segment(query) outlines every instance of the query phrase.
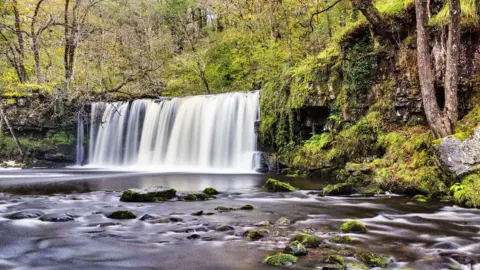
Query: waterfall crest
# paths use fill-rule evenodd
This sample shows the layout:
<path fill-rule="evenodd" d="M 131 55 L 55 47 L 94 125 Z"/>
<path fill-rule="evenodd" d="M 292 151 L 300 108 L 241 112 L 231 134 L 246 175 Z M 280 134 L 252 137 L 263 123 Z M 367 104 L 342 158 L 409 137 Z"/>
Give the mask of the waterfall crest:
<path fill-rule="evenodd" d="M 259 117 L 259 92 L 235 92 L 223 94 L 156 100 L 141 99 L 130 102 L 93 103 L 91 109 L 91 122 L 89 148 L 89 165 L 101 167 L 116 166 L 178 171 L 187 170 L 232 169 L 236 171 L 251 171 L 256 168 L 256 144 L 255 123 Z"/>

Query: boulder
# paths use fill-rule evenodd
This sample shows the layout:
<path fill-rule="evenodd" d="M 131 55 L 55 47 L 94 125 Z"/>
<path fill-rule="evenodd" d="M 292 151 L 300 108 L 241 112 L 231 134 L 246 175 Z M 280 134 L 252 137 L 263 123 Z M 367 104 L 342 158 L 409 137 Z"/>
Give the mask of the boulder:
<path fill-rule="evenodd" d="M 289 254 L 297 256 L 303 256 L 308 254 L 308 252 L 306 248 L 303 244 L 298 241 L 293 241 L 284 249 L 283 253 Z"/>
<path fill-rule="evenodd" d="M 366 226 L 362 223 L 358 221 L 346 221 L 348 222 L 344 222 L 340 227 L 340 230 L 345 233 L 366 233 L 367 231 L 367 230 Z"/>
<path fill-rule="evenodd" d="M 165 201 L 174 198 L 176 194 L 176 190 L 171 188 L 163 187 L 153 187 L 155 188 L 143 189 L 131 189 L 124 191 L 120 199 L 121 201 L 130 202 L 150 202 Z"/>
<path fill-rule="evenodd" d="M 365 252 L 361 252 L 363 253 L 357 253 L 355 256 L 358 260 L 362 262 L 366 265 L 372 268 L 377 267 L 383 268 L 387 268 L 388 264 L 388 260 L 385 256 L 373 253 Z"/>
<path fill-rule="evenodd" d="M 329 185 L 324 188 L 323 189 L 323 194 L 326 196 L 341 196 L 350 195 L 354 193 L 355 192 L 354 187 L 352 184 L 346 183 L 338 183 L 340 184 L 330 185 Z"/>
<path fill-rule="evenodd" d="M 288 218 L 282 217 L 280 218 L 276 221 L 275 225 L 280 226 L 287 226 L 291 224 L 290 220 L 286 219 Z"/>
<path fill-rule="evenodd" d="M 115 211 L 108 215 L 107 217 L 113 219 L 135 219 L 136 217 L 132 212 L 128 211 Z"/>
<path fill-rule="evenodd" d="M 321 239 L 316 236 L 310 234 L 304 233 L 299 233 L 295 235 L 289 240 L 292 242 L 298 241 L 306 247 L 309 248 L 313 248 L 318 247 L 321 243 Z"/>
<path fill-rule="evenodd" d="M 264 261 L 266 263 L 273 266 L 285 266 L 293 264 L 297 262 L 297 257 L 294 256 L 290 254 L 279 253 L 271 256 L 267 256 Z"/>
<path fill-rule="evenodd" d="M 443 139 L 437 149 L 440 154 L 440 160 L 444 166 L 457 175 L 462 175 L 480 169 L 480 127 L 475 129 L 473 136 L 462 141 L 463 137 L 458 134 L 447 137 Z"/>
<path fill-rule="evenodd" d="M 209 195 L 213 196 L 214 195 L 218 195 L 219 193 L 216 189 L 209 187 L 211 188 L 205 188 L 203 191 L 203 193 Z"/>
<path fill-rule="evenodd" d="M 64 222 L 73 221 L 75 216 L 65 213 L 62 214 L 56 214 L 46 215 L 39 218 L 41 221 L 48 222 Z"/>
<path fill-rule="evenodd" d="M 244 210 L 252 210 L 255 208 L 251 205 L 248 204 L 243 206 L 239 209 Z"/>
<path fill-rule="evenodd" d="M 272 178 L 269 178 L 265 183 L 263 187 L 268 191 L 271 192 L 292 192 L 296 190 L 297 189 L 288 183 L 276 180 Z"/>
<path fill-rule="evenodd" d="M 45 214 L 44 213 L 40 211 L 32 210 L 27 210 L 19 212 L 18 212 L 8 215 L 7 218 L 12 219 L 25 219 L 36 218 L 40 217 Z"/>

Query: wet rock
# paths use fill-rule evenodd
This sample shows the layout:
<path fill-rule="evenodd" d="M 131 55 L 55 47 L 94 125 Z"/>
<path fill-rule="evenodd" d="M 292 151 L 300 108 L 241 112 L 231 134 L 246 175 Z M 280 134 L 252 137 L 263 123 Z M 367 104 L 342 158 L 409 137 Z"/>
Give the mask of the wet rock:
<path fill-rule="evenodd" d="M 456 136 L 454 135 L 444 138 L 437 148 L 440 154 L 440 159 L 442 164 L 457 175 L 460 175 L 480 169 L 480 152 L 480 127 L 475 129 L 473 136 L 463 141 L 457 137 L 463 138 L 460 134 Z"/>
<path fill-rule="evenodd" d="M 153 220 L 157 218 L 153 216 L 148 214 L 146 214 L 144 215 L 139 219 L 143 221 L 148 220 Z"/>
<path fill-rule="evenodd" d="M 378 267 L 385 268 L 388 266 L 388 262 L 386 257 L 382 255 L 373 253 L 365 252 L 361 253 L 357 253 L 355 256 L 358 260 L 362 262 L 366 265 L 373 268 L 374 267 Z"/>
<path fill-rule="evenodd" d="M 101 223 L 96 226 L 98 226 L 102 228 L 104 227 L 108 227 L 113 226 L 120 225 L 120 223 L 108 222 L 104 222 L 106 223 Z"/>
<path fill-rule="evenodd" d="M 200 211 L 194 212 L 191 214 L 194 216 L 200 216 L 204 214 L 203 210 Z"/>
<path fill-rule="evenodd" d="M 428 202 L 428 197 L 424 196 L 425 195 L 417 194 L 419 195 L 415 195 L 413 198 L 413 200 L 418 201 L 416 202 L 424 203 Z"/>
<path fill-rule="evenodd" d="M 343 244 L 347 244 L 352 242 L 352 241 L 351 237 L 347 236 L 334 236 L 336 237 L 332 237 L 328 240 L 333 243 Z"/>
<path fill-rule="evenodd" d="M 261 221 L 261 222 L 254 224 L 254 226 L 261 227 L 268 226 L 272 224 L 268 221 Z"/>
<path fill-rule="evenodd" d="M 286 266 L 291 265 L 297 262 L 298 258 L 290 254 L 288 254 L 279 253 L 271 256 L 267 256 L 264 261 L 267 264 L 274 266 Z"/>
<path fill-rule="evenodd" d="M 48 222 L 64 222 L 73 221 L 74 219 L 74 217 L 72 215 L 64 213 L 65 214 L 58 214 L 46 215 L 39 218 L 41 221 Z"/>
<path fill-rule="evenodd" d="M 367 230 L 366 226 L 362 223 L 358 221 L 346 221 L 348 222 L 344 222 L 340 227 L 340 230 L 345 233 L 366 233 L 367 231 Z"/>
<path fill-rule="evenodd" d="M 186 238 L 190 240 L 195 240 L 200 239 L 200 235 L 196 234 L 193 234 L 189 236 Z"/>
<path fill-rule="evenodd" d="M 261 232 L 257 230 L 249 230 L 247 233 L 247 239 L 250 241 L 255 241 L 260 239 L 264 237 L 264 236 L 263 232 Z"/>
<path fill-rule="evenodd" d="M 470 257 L 466 255 L 460 254 L 452 254 L 448 256 L 460 264 L 465 265 L 472 265 L 476 264 L 475 260 L 474 260 Z"/>
<path fill-rule="evenodd" d="M 215 197 L 205 194 L 201 193 L 196 193 L 194 194 L 188 194 L 182 197 L 183 200 L 190 201 L 203 201 L 211 199 L 214 199 Z"/>
<path fill-rule="evenodd" d="M 214 209 L 214 210 L 222 212 L 229 211 L 231 211 L 235 209 L 231 207 L 229 207 L 219 206 Z"/>
<path fill-rule="evenodd" d="M 304 245 L 302 244 L 298 241 L 294 241 L 288 245 L 284 250 L 283 253 L 289 254 L 297 256 L 303 256 L 308 254 L 308 252 Z"/>
<path fill-rule="evenodd" d="M 344 266 L 338 264 L 332 263 L 327 263 L 317 266 L 317 269 L 326 270 L 341 270 L 339 269 L 343 270 L 344 268 Z"/>
<path fill-rule="evenodd" d="M 450 250 L 454 250 L 460 248 L 460 246 L 454 243 L 448 242 L 442 242 L 433 245 L 433 248 L 439 249 Z"/>
<path fill-rule="evenodd" d="M 24 219 L 37 218 L 43 215 L 44 215 L 44 213 L 40 211 L 32 210 L 27 210 L 25 211 L 17 212 L 7 216 L 7 218 L 12 219 Z"/>
<path fill-rule="evenodd" d="M 152 202 L 165 201 L 174 198 L 176 194 L 176 190 L 171 188 L 163 187 L 154 187 L 156 188 L 143 189 L 145 190 L 137 189 L 132 189 L 124 191 L 120 199 L 121 201 L 130 202 Z"/>
<path fill-rule="evenodd" d="M 216 189 L 209 187 L 211 188 L 205 188 L 203 191 L 203 193 L 209 195 L 213 196 L 214 195 L 218 195 L 219 193 Z"/>
<path fill-rule="evenodd" d="M 271 192 L 292 192 L 296 190 L 297 189 L 288 183 L 279 181 L 272 178 L 269 178 L 265 183 L 263 187 L 268 191 Z"/>
<path fill-rule="evenodd" d="M 248 204 L 243 206 L 239 209 L 244 210 L 253 210 L 254 208 L 252 205 Z"/>
<path fill-rule="evenodd" d="M 205 215 L 210 216 L 216 214 L 212 212 L 208 212 L 203 215 Z"/>
<path fill-rule="evenodd" d="M 345 261 L 343 257 L 344 256 L 336 255 L 329 255 L 326 260 L 327 263 L 337 264 L 342 266 L 345 265 Z"/>
<path fill-rule="evenodd" d="M 134 219 L 137 217 L 130 211 L 115 211 L 108 215 L 107 217 L 113 219 Z"/>
<path fill-rule="evenodd" d="M 280 226 L 287 226 L 291 224 L 290 220 L 286 219 L 288 218 L 282 217 L 280 218 L 276 221 L 275 225 Z"/>
<path fill-rule="evenodd" d="M 338 183 L 340 184 L 330 185 L 326 186 L 323 190 L 323 194 L 326 196 L 344 196 L 353 194 L 355 192 L 354 187 L 352 184 L 346 183 Z"/>
<path fill-rule="evenodd" d="M 230 226 L 224 225 L 219 227 L 218 228 L 217 226 L 216 231 L 227 231 L 234 230 L 234 228 Z"/>
<path fill-rule="evenodd" d="M 301 243 L 306 247 L 309 248 L 313 248 L 318 247 L 321 243 L 321 239 L 316 236 L 310 234 L 304 233 L 299 233 L 295 235 L 289 240 L 292 242 L 297 241 Z"/>

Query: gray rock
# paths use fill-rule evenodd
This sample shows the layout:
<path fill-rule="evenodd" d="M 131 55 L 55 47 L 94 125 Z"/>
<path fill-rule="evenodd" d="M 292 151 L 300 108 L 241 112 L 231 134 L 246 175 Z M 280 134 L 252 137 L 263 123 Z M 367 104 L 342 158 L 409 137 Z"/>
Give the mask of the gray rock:
<path fill-rule="evenodd" d="M 280 218 L 276 221 L 275 225 L 280 226 L 286 226 L 291 224 L 290 220 L 286 219 L 288 218 L 282 217 Z"/>
<path fill-rule="evenodd" d="M 453 136 L 445 137 L 441 142 L 440 146 L 437 148 L 440 154 L 440 158 L 443 165 L 456 174 L 461 175 L 473 171 L 480 169 L 480 127 L 475 130 L 474 135 L 470 138 L 462 142 L 461 140 Z"/>
<path fill-rule="evenodd" d="M 298 241 L 295 241 L 291 243 L 285 248 L 283 252 L 289 254 L 297 256 L 303 256 L 308 254 L 308 252 L 304 245 L 302 244 Z"/>
<path fill-rule="evenodd" d="M 62 222 L 73 221 L 74 219 L 75 218 L 71 215 L 66 213 L 62 214 L 58 214 L 46 215 L 39 218 L 41 221 L 48 222 Z"/>
<path fill-rule="evenodd" d="M 457 244 L 448 242 L 440 242 L 442 243 L 438 243 L 434 245 L 433 244 L 433 248 L 440 249 L 448 250 L 452 250 L 460 248 L 461 247 Z"/>
<path fill-rule="evenodd" d="M 27 210 L 25 211 L 17 212 L 12 214 L 7 217 L 10 219 L 24 219 L 37 218 L 45 214 L 40 211 L 31 210 Z"/>

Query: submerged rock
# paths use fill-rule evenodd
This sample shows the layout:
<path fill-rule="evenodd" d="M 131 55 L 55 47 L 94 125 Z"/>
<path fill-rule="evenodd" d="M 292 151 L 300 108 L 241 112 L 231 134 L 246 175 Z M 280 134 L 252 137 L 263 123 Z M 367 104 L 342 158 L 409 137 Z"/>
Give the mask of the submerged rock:
<path fill-rule="evenodd" d="M 254 208 L 252 205 L 248 204 L 243 206 L 239 209 L 244 210 L 253 210 Z"/>
<path fill-rule="evenodd" d="M 454 243 L 448 242 L 442 242 L 440 243 L 434 244 L 433 247 L 434 248 L 438 249 L 451 250 L 459 249 L 460 247 L 460 246 Z"/>
<path fill-rule="evenodd" d="M 193 212 L 192 215 L 195 216 L 200 216 L 204 214 L 203 210 L 199 210 L 201 211 Z"/>
<path fill-rule="evenodd" d="M 200 238 L 200 235 L 196 234 L 193 234 L 189 236 L 188 235 L 187 239 L 192 240 L 196 240 Z"/>
<path fill-rule="evenodd" d="M 74 220 L 74 216 L 65 213 L 63 214 L 58 214 L 46 215 L 39 218 L 41 221 L 48 222 L 65 222 L 72 221 Z"/>
<path fill-rule="evenodd" d="M 218 195 L 219 193 L 216 189 L 209 187 L 211 188 L 205 188 L 203 191 L 204 194 L 211 195 Z"/>
<path fill-rule="evenodd" d="M 251 241 L 255 241 L 260 239 L 264 237 L 264 236 L 263 232 L 261 232 L 257 230 L 249 230 L 247 233 L 247 239 Z"/>
<path fill-rule="evenodd" d="M 370 267 L 378 267 L 385 268 L 388 266 L 388 262 L 386 257 L 382 255 L 373 253 L 364 252 L 362 253 L 357 253 L 355 256 L 357 259 L 365 264 Z"/>
<path fill-rule="evenodd" d="M 25 211 L 17 212 L 7 216 L 7 218 L 12 219 L 28 219 L 41 217 L 44 213 L 40 211 L 32 210 L 27 210 Z"/>
<path fill-rule="evenodd" d="M 227 231 L 234 230 L 234 228 L 230 226 L 224 225 L 222 226 L 221 226 L 217 228 L 216 227 L 216 231 Z"/>
<path fill-rule="evenodd" d="M 287 226 L 291 224 L 290 220 L 286 219 L 288 218 L 282 217 L 280 218 L 276 221 L 275 225 L 280 226 Z"/>
<path fill-rule="evenodd" d="M 121 201 L 130 202 L 152 202 L 165 201 L 174 198 L 176 194 L 176 190 L 171 188 L 163 187 L 156 187 L 142 190 L 138 189 L 131 189 L 124 191 L 120 199 Z"/>
<path fill-rule="evenodd" d="M 428 198 L 426 196 L 418 194 L 419 195 L 416 195 L 412 198 L 416 201 L 421 203 L 425 203 L 428 202 Z"/>
<path fill-rule="evenodd" d="M 265 183 L 263 187 L 268 191 L 271 192 L 292 192 L 296 190 L 297 189 L 288 183 L 279 181 L 272 178 L 269 178 Z"/>
<path fill-rule="evenodd" d="M 231 207 L 229 207 L 219 206 L 214 209 L 214 210 L 222 212 L 225 211 L 231 211 L 235 209 Z"/>
<path fill-rule="evenodd" d="M 148 220 L 153 220 L 157 218 L 153 216 L 148 214 L 146 214 L 144 215 L 139 219 L 143 221 Z"/>
<path fill-rule="evenodd" d="M 341 244 L 347 244 L 352 242 L 352 241 L 351 237 L 347 236 L 334 236 L 336 237 L 332 237 L 328 240 L 331 242 Z"/>
<path fill-rule="evenodd" d="M 254 226 L 261 227 L 268 226 L 272 224 L 268 221 L 262 221 L 260 222 L 259 222 L 255 224 L 254 225 Z"/>
<path fill-rule="evenodd" d="M 216 197 L 212 196 L 202 193 L 196 193 L 194 194 L 188 194 L 182 197 L 184 200 L 189 201 L 203 201 L 211 199 L 213 199 Z"/>
<path fill-rule="evenodd" d="M 293 241 L 285 248 L 283 252 L 287 254 L 289 254 L 297 256 L 303 256 L 308 254 L 308 252 L 304 245 L 302 244 L 298 241 Z"/>
<path fill-rule="evenodd" d="M 342 265 L 341 265 L 334 263 L 327 263 L 317 266 L 317 269 L 326 270 L 342 270 L 346 268 Z"/>
<path fill-rule="evenodd" d="M 267 256 L 264 261 L 266 263 L 273 266 L 283 266 L 290 265 L 296 263 L 298 259 L 294 256 L 290 254 L 287 254 L 279 253 L 271 256 Z"/>
<path fill-rule="evenodd" d="M 309 248 L 313 248 L 318 247 L 321 243 L 321 239 L 316 236 L 310 234 L 304 233 L 299 233 L 295 235 L 289 240 L 292 242 L 297 241 L 301 243 L 306 247 Z"/>
<path fill-rule="evenodd" d="M 113 219 L 134 219 L 137 217 L 130 211 L 115 211 L 108 215 L 107 217 Z"/>
<path fill-rule="evenodd" d="M 358 221 L 346 221 L 348 222 L 344 222 L 340 227 L 340 230 L 345 233 L 366 233 L 367 231 L 367 230 L 366 226 L 362 223 Z"/>

